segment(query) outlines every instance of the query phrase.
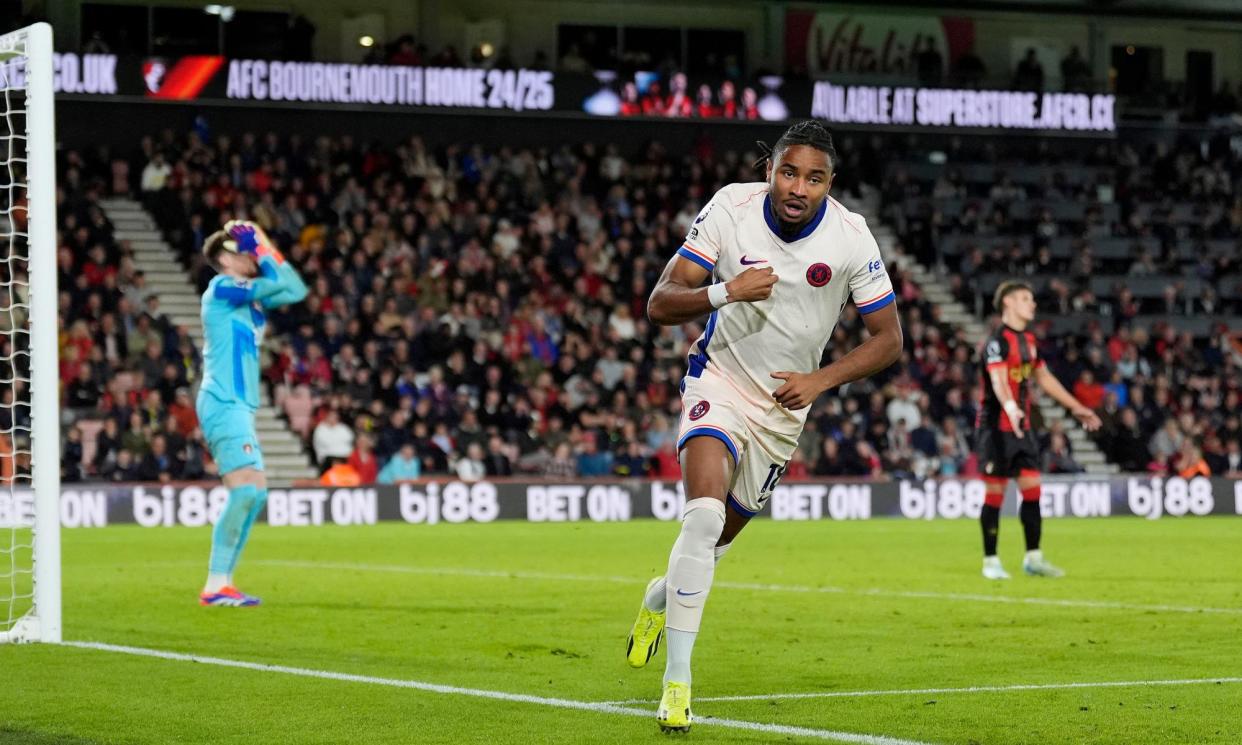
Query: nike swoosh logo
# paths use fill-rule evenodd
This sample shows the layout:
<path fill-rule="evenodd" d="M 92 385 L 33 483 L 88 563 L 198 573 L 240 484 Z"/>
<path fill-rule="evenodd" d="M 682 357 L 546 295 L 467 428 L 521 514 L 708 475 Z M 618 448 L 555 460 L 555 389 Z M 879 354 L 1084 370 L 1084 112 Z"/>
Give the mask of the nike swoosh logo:
<path fill-rule="evenodd" d="M 684 592 L 680 589 L 676 589 L 676 594 L 680 596 L 687 597 L 693 596 L 701 593 L 704 591 L 699 591 L 688 593 Z"/>
<path fill-rule="evenodd" d="M 755 260 L 747 260 L 745 255 L 740 260 L 741 264 L 746 265 L 752 265 L 761 263 L 765 263 L 768 261 L 763 259 Z"/>

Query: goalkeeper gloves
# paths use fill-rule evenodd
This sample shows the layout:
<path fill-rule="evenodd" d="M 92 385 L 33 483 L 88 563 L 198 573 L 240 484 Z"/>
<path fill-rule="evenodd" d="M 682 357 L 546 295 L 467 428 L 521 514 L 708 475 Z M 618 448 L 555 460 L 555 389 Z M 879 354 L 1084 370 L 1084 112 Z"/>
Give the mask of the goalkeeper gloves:
<path fill-rule="evenodd" d="M 258 226 L 250 221 L 231 221 L 226 226 L 226 231 L 236 244 L 236 252 L 253 256 L 257 259 L 267 256 L 271 256 L 279 263 L 283 263 L 283 257 L 277 249 L 271 244 Z"/>
<path fill-rule="evenodd" d="M 236 244 L 236 249 L 238 253 L 257 256 L 260 243 L 260 239 L 255 225 L 240 221 L 235 221 L 227 228 L 227 232 Z"/>

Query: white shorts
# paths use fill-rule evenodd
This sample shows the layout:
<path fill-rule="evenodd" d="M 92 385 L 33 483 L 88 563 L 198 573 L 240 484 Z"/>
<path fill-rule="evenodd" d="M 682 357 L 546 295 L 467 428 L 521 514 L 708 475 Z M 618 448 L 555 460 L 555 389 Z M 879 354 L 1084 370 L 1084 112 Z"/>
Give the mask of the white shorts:
<path fill-rule="evenodd" d="M 760 407 L 744 398 L 728 380 L 708 367 L 700 376 L 684 378 L 682 396 L 683 407 L 678 432 L 678 452 L 694 437 L 704 436 L 713 437 L 723 442 L 733 457 L 735 466 L 728 494 L 728 504 L 743 516 L 752 517 L 763 509 L 780 479 L 797 446 L 799 433 L 789 433 L 789 418 L 774 419 L 769 413 L 773 407 Z"/>

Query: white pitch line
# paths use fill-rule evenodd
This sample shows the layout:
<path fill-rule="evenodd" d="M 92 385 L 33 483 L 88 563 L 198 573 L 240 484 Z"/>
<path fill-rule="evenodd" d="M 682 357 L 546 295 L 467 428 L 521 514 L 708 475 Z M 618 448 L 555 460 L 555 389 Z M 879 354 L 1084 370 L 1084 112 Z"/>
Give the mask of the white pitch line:
<path fill-rule="evenodd" d="M 1036 597 L 1017 597 L 983 594 L 893 590 L 882 588 L 853 589 L 833 586 L 814 587 L 810 586 L 718 581 L 713 583 L 713 588 L 721 588 L 775 592 L 840 594 L 877 597 L 887 597 L 1061 607 L 1150 612 L 1193 613 L 1242 615 L 1242 608 L 1188 606 L 1161 604 L 1140 604 L 1120 602 Z M 300 568 L 447 576 L 457 576 L 625 584 L 644 584 L 648 579 L 601 575 L 586 575 L 523 571 L 485 570 L 464 568 L 300 561 L 290 560 L 258 560 L 249 564 Z"/>
<path fill-rule="evenodd" d="M 1047 690 L 1164 686 L 1174 686 L 1242 683 L 1242 677 L 1218 677 L 1216 678 L 1131 681 L 1115 681 L 1039 684 L 1022 684 L 949 688 L 934 688 L 788 693 L 779 694 L 696 697 L 695 702 L 725 702 L 841 698 L 852 698 L 885 696 L 973 693 Z M 600 702 L 611 705 L 652 704 L 648 699 L 630 699 L 632 700 Z"/>
<path fill-rule="evenodd" d="M 651 711 L 609 704 L 445 685 L 412 680 L 395 679 L 202 656 L 136 647 L 94 642 L 64 641 L 62 646 L 170 660 L 337 681 L 413 689 L 432 693 L 482 698 L 566 709 L 632 716 L 651 717 Z M 883 736 L 718 718 L 695 717 L 695 725 L 709 726 L 801 737 L 859 745 L 929 745 L 923 742 Z"/>

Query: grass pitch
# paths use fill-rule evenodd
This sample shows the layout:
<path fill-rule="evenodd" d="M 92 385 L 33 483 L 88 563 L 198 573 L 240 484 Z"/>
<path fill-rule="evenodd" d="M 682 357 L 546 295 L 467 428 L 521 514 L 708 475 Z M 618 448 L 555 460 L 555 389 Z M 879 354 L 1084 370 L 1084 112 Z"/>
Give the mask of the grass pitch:
<path fill-rule="evenodd" d="M 649 715 L 659 694 L 663 652 L 646 670 L 632 671 L 624 664 L 624 641 L 647 578 L 662 571 L 677 525 L 642 521 L 624 524 L 525 524 L 284 528 L 257 527 L 238 574 L 240 587 L 264 597 L 259 609 L 203 609 L 195 604 L 209 545 L 208 529 L 114 527 L 64 532 L 65 638 L 215 659 L 163 659 L 89 647 L 0 646 L 0 744 L 77 745 L 88 743 L 665 743 Z M 972 521 L 817 523 L 759 522 L 747 528 L 719 568 L 695 654 L 695 712 L 701 718 L 688 740 L 732 743 L 844 741 L 883 743 L 1242 743 L 1242 519 L 1222 517 L 1152 521 L 1125 518 L 1046 521 L 1045 551 L 1070 574 L 1060 581 L 1020 577 L 1021 529 L 1015 519 L 1002 525 L 1001 554 L 1015 579 L 998 585 L 980 579 L 978 526 Z M 523 701 L 480 697 L 482 692 L 525 695 Z M 436 692 L 407 681 L 455 687 Z"/>

